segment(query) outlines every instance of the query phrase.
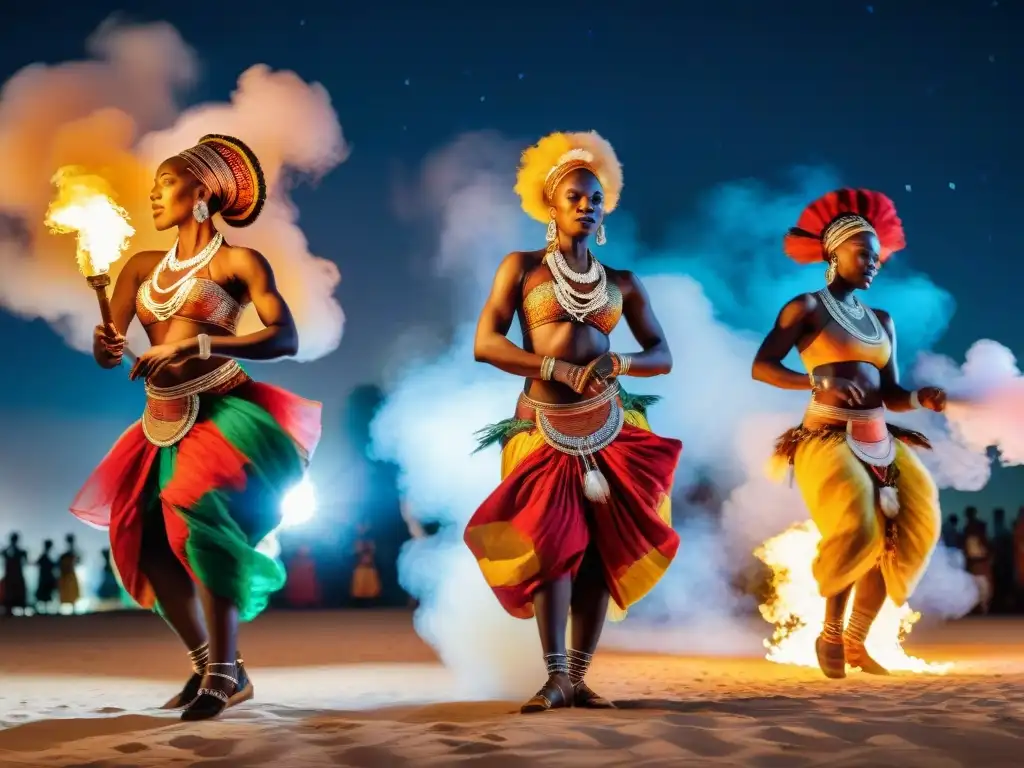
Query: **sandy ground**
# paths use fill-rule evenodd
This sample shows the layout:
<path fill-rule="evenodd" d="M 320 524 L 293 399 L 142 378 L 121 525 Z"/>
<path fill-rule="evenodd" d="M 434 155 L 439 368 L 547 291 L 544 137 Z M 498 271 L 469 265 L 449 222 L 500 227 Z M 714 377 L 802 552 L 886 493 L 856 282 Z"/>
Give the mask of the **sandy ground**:
<path fill-rule="evenodd" d="M 958 662 L 949 676 L 852 677 L 828 682 L 815 670 L 779 666 L 754 657 L 732 659 L 603 653 L 588 678 L 594 688 L 618 702 L 613 712 L 566 711 L 532 716 L 516 715 L 518 702 L 445 702 L 451 678 L 411 630 L 410 614 L 393 612 L 267 614 L 245 630 L 244 651 L 257 691 L 256 699 L 213 722 L 186 724 L 154 708 L 184 681 L 182 651 L 158 618 L 140 614 L 0 620 L 0 766 L 272 766 L 619 766 L 847 766 L 940 768 L 963 765 L 1010 766 L 1024 763 L 1024 620 L 971 620 L 915 632 L 910 647 L 917 656 Z"/>

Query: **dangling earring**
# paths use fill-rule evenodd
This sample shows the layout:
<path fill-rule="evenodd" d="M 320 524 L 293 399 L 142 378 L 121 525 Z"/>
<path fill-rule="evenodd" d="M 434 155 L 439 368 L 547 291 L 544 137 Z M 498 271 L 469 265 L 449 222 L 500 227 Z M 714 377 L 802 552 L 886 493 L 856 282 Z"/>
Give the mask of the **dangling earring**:
<path fill-rule="evenodd" d="M 595 241 L 598 246 L 602 246 L 606 244 L 607 240 L 605 228 L 602 223 L 598 228 L 596 234 Z"/>
<path fill-rule="evenodd" d="M 556 241 L 557 235 L 557 226 L 554 218 L 551 218 L 547 227 L 546 234 L 546 242 L 551 243 Z"/>
<path fill-rule="evenodd" d="M 834 255 L 830 260 L 825 274 L 826 284 L 831 284 L 835 279 L 837 271 L 837 260 Z"/>
<path fill-rule="evenodd" d="M 198 223 L 203 223 L 209 218 L 210 214 L 207 203 L 203 199 L 199 199 L 194 205 L 193 210 L 193 216 Z"/>

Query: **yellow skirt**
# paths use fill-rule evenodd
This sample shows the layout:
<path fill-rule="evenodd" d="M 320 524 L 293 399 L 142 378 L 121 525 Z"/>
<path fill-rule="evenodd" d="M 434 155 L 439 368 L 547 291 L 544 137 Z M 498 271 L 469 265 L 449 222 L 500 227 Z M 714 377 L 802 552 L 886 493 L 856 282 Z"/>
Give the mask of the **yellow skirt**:
<path fill-rule="evenodd" d="M 80 587 L 76 573 L 66 573 L 60 575 L 58 581 L 58 591 L 61 604 L 74 604 L 81 598 Z"/>
<path fill-rule="evenodd" d="M 358 564 L 354 570 L 351 585 L 351 596 L 356 599 L 376 599 L 381 595 L 382 587 L 378 571 L 374 565 L 364 564 Z"/>
<path fill-rule="evenodd" d="M 894 521 L 896 534 L 890 552 L 886 552 L 886 519 L 877 506 L 875 486 L 869 471 L 852 452 L 844 440 L 810 438 L 801 442 L 796 448 L 793 460 L 794 476 L 812 519 L 822 536 L 813 566 L 813 573 L 823 597 L 834 596 L 864 576 L 876 565 L 880 565 L 889 598 L 897 605 L 904 604 L 916 587 L 939 540 L 941 524 L 938 490 L 923 464 L 910 447 L 897 440 L 895 463 L 899 473 L 895 483 L 899 500 L 899 511 Z"/>

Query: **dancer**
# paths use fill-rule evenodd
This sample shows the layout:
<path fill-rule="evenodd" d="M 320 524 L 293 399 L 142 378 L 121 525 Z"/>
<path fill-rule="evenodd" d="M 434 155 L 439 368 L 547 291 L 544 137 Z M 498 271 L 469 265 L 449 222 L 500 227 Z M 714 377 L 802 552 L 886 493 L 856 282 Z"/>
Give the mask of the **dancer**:
<path fill-rule="evenodd" d="M 27 593 L 24 569 L 27 559 L 27 553 L 20 546 L 20 535 L 15 532 L 10 534 L 9 544 L 2 552 L 4 568 L 4 582 L 3 603 L 7 617 L 15 615 L 15 610 L 24 611 L 28 606 Z"/>
<path fill-rule="evenodd" d="M 57 564 L 53 558 L 53 551 L 54 541 L 46 539 L 43 545 L 43 550 L 36 563 L 38 574 L 35 599 L 37 613 L 49 613 L 52 606 L 53 596 L 58 587 Z"/>
<path fill-rule="evenodd" d="M 213 718 L 227 707 L 252 697 L 252 688 L 236 646 L 237 624 L 256 617 L 286 580 L 282 564 L 258 551 L 256 545 L 280 524 L 282 496 L 301 479 L 320 436 L 320 405 L 251 379 L 236 360 L 275 360 L 295 355 L 298 343 L 296 326 L 265 258 L 254 250 L 227 244 L 210 217 L 218 213 L 228 226 L 245 227 L 258 218 L 267 190 L 258 160 L 247 146 L 233 137 L 210 135 L 158 167 L 151 195 L 154 223 L 159 232 L 176 227 L 178 238 L 168 253 L 142 252 L 132 257 L 119 275 L 112 298 L 113 326 L 96 328 L 93 356 L 106 369 L 122 364 L 125 330 L 137 315 L 153 346 L 138 358 L 128 375 L 145 381 L 147 401 L 142 418 L 121 437 L 77 497 L 71 509 L 82 521 L 109 528 L 112 557 L 123 586 L 135 601 L 160 613 L 186 644 L 193 667 L 193 675 L 166 708 L 184 707 L 182 720 Z M 239 337 L 235 329 L 244 308 L 250 301 L 265 328 Z"/>
<path fill-rule="evenodd" d="M 808 206 L 783 241 L 786 254 L 800 264 L 826 263 L 826 288 L 796 297 L 783 308 L 753 363 L 753 378 L 780 388 L 812 390 L 812 398 L 801 425 L 785 433 L 777 443 L 776 456 L 790 463 L 803 498 L 821 535 L 813 570 L 821 595 L 827 599 L 824 628 L 815 645 L 822 673 L 831 678 L 844 678 L 847 663 L 871 674 L 889 674 L 865 649 L 866 634 L 887 596 L 900 606 L 911 596 L 939 539 L 941 519 L 936 485 L 910 446 L 928 448 L 927 440 L 919 433 L 886 424 L 885 410 L 901 412 L 920 407 L 942 412 L 946 399 L 944 391 L 930 386 L 910 392 L 898 383 L 896 326 L 888 313 L 862 305 L 855 292 L 868 289 L 882 265 L 905 245 L 904 232 L 892 201 L 878 192 L 844 189 L 832 192 Z M 795 346 L 808 373 L 797 373 L 782 362 Z M 851 590 L 855 591 L 853 612 L 844 628 L 844 617 Z"/>
<path fill-rule="evenodd" d="M 81 598 L 81 590 L 77 572 L 77 568 L 82 561 L 76 548 L 76 540 L 74 534 L 66 534 L 66 549 L 58 559 L 58 594 L 61 612 L 66 605 L 70 613 L 74 614 Z"/>
<path fill-rule="evenodd" d="M 355 605 L 365 607 L 373 605 L 381 596 L 382 586 L 375 559 L 376 551 L 376 544 L 370 534 L 370 526 L 364 522 L 357 526 L 357 537 L 354 547 L 357 561 L 353 571 L 350 587 L 350 597 Z"/>
<path fill-rule="evenodd" d="M 644 410 L 657 398 L 631 397 L 619 388 L 618 378 L 628 374 L 645 377 L 667 374 L 673 365 L 669 348 L 641 283 L 633 274 L 603 266 L 587 248 L 592 234 L 599 246 L 605 242 L 604 215 L 616 209 L 622 186 L 622 171 L 611 145 L 596 133 L 552 133 L 524 153 L 516 185 L 525 212 L 548 225 L 546 249 L 508 254 L 499 268 L 477 328 L 475 358 L 526 380 L 514 417 L 482 430 L 480 448 L 499 441 L 502 446 L 502 482 L 469 521 L 464 538 L 501 605 L 516 618 L 536 617 L 548 675 L 546 684 L 522 708 L 523 713 L 575 706 L 602 708 L 613 706 L 583 682 L 601 634 L 611 598 L 620 616 L 656 584 L 676 554 L 680 539 L 670 526 L 670 490 L 682 443 L 651 434 Z M 631 354 L 610 353 L 609 335 L 622 315 L 643 351 Z M 523 348 L 516 347 L 506 336 L 518 312 L 523 334 Z M 573 618 L 570 650 L 566 650 L 565 637 L 569 611 Z"/>

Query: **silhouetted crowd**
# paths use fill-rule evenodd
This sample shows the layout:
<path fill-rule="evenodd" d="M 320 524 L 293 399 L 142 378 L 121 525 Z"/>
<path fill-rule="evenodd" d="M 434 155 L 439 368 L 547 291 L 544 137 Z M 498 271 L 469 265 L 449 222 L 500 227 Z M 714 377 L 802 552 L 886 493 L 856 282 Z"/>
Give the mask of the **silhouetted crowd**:
<path fill-rule="evenodd" d="M 108 549 L 102 552 L 104 566 L 101 580 L 91 595 L 85 594 L 82 588 L 79 570 L 82 559 L 76 546 L 75 536 L 69 533 L 65 538 L 65 550 L 57 555 L 53 540 L 45 540 L 38 555 L 33 557 L 22 545 L 20 533 L 10 533 L 8 545 L 2 550 L 3 569 L 0 581 L 0 604 L 4 616 L 14 616 L 24 614 L 73 613 L 82 609 L 84 601 L 89 600 L 97 606 L 111 602 L 120 602 L 122 593 L 113 572 Z"/>
<path fill-rule="evenodd" d="M 979 516 L 977 508 L 970 506 L 965 509 L 963 519 L 957 514 L 948 515 L 943 528 L 943 543 L 948 547 L 962 552 L 967 572 L 973 576 L 979 588 L 980 599 L 975 613 L 1024 613 L 1024 507 L 1020 508 L 1012 525 L 1008 522 L 1006 511 L 1000 508 L 993 510 L 991 528 Z"/>
<path fill-rule="evenodd" d="M 424 531 L 403 508 L 398 527 L 385 525 L 376 536 L 365 522 L 356 526 L 339 551 L 337 541 L 315 550 L 301 541 L 283 548 L 281 555 L 288 573 L 287 586 L 272 600 L 277 607 L 304 609 L 348 607 L 408 606 L 413 602 L 398 582 L 397 553 L 407 540 L 433 534 L 433 530 Z M 52 539 L 44 541 L 37 555 L 24 550 L 19 533 L 11 533 L 7 547 L 2 550 L 3 568 L 0 584 L 0 606 L 4 615 L 64 613 L 132 607 L 132 603 L 116 580 L 108 550 L 102 550 L 102 571 L 90 589 L 83 589 L 80 565 L 82 561 L 73 534 L 66 535 L 64 551 L 57 555 Z M 1024 613 L 1024 506 L 1011 524 L 1004 509 L 993 510 L 991 526 L 979 517 L 978 509 L 970 505 L 962 516 L 950 513 L 943 524 L 942 540 L 946 547 L 962 552 L 965 569 L 975 580 L 980 594 L 975 613 Z M 384 533 L 385 547 L 378 547 L 379 533 Z"/>

